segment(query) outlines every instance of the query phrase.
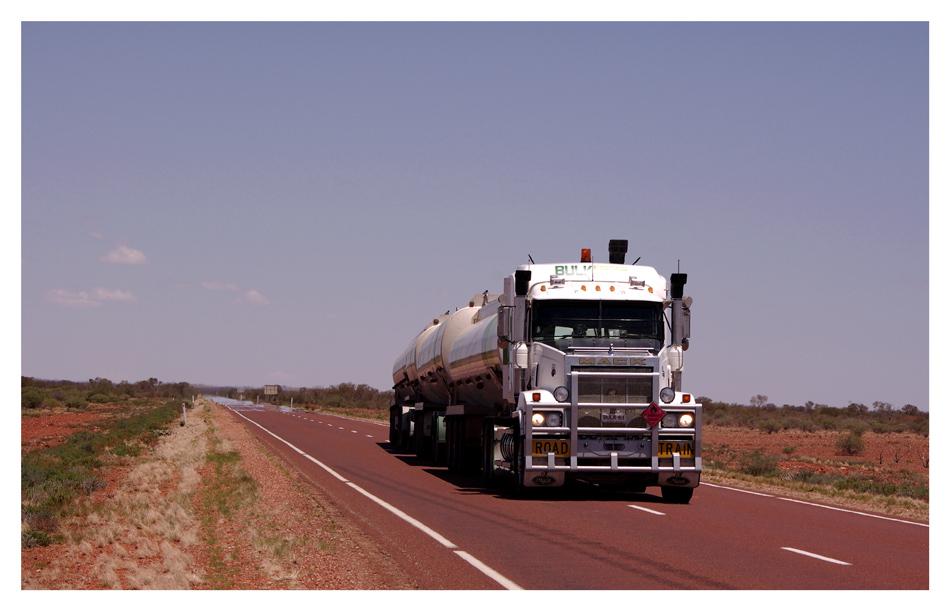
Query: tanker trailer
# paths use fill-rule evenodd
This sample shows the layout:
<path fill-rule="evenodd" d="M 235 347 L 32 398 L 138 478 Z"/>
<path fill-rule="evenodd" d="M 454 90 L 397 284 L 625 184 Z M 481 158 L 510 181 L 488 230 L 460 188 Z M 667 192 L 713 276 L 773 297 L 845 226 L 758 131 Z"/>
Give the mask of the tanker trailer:
<path fill-rule="evenodd" d="M 466 306 L 436 319 L 414 338 L 393 367 L 394 401 L 391 410 L 391 442 L 459 472 L 480 472 L 488 486 L 509 478 L 517 488 L 556 487 L 575 480 L 638 491 L 657 485 L 668 502 L 687 503 L 701 481 L 701 407 L 682 387 L 683 355 L 689 344 L 691 298 L 682 296 L 687 274 L 672 274 L 669 282 L 652 267 L 625 264 L 626 240 L 611 240 L 609 264 L 592 263 L 589 249 L 584 249 L 579 263 L 532 264 L 520 266 L 504 280 L 502 295 L 477 294 Z"/>

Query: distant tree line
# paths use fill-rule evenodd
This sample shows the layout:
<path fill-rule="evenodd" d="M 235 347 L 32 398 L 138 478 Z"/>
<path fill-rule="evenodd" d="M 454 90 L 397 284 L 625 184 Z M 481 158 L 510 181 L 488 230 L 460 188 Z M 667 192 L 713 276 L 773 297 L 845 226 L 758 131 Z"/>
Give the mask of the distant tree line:
<path fill-rule="evenodd" d="M 84 382 L 39 380 L 31 377 L 21 376 L 21 407 L 28 409 L 47 407 L 83 408 L 89 403 L 110 404 L 122 403 L 134 400 L 191 398 L 196 392 L 193 386 L 187 382 L 165 383 L 153 378 L 132 383 L 125 381 L 114 383 L 107 379 L 98 377 Z"/>
<path fill-rule="evenodd" d="M 869 407 L 863 404 L 853 402 L 842 408 L 807 401 L 804 405 L 796 406 L 787 404 L 780 407 L 768 402 L 768 396 L 759 394 L 751 397 L 749 405 L 719 402 L 706 397 L 697 397 L 697 402 L 703 404 L 703 423 L 712 425 L 744 427 L 764 430 L 769 433 L 784 430 L 800 430 L 806 432 L 813 432 L 821 430 L 865 432 L 869 430 L 876 433 L 897 432 L 909 432 L 924 435 L 929 435 L 929 413 L 909 403 L 897 410 L 891 403 L 876 401 Z"/>
<path fill-rule="evenodd" d="M 292 399 L 294 407 L 324 407 L 370 409 L 375 410 L 388 410 L 392 401 L 392 390 L 381 391 L 368 385 L 346 382 L 326 387 L 316 387 L 291 389 L 280 387 L 277 397 L 267 397 L 266 401 L 289 406 Z M 264 399 L 264 387 L 248 387 L 241 390 L 234 387 L 211 389 L 209 392 L 237 400 L 242 394 L 245 400 Z"/>

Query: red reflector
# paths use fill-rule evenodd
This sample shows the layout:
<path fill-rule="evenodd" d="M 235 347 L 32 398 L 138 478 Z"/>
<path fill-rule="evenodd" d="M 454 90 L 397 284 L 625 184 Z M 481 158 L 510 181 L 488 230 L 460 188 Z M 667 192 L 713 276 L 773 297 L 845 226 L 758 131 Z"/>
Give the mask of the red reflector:
<path fill-rule="evenodd" d="M 591 252 L 589 248 L 586 248 L 581 251 L 581 263 L 587 263 L 591 262 Z"/>

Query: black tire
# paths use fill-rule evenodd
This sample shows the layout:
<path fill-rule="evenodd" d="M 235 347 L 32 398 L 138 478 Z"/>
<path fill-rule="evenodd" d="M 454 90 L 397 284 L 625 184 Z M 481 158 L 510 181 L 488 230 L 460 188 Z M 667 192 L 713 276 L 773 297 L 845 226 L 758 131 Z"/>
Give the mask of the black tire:
<path fill-rule="evenodd" d="M 683 504 L 687 504 L 690 502 L 694 488 L 688 487 L 682 487 L 662 486 L 661 489 L 662 497 L 666 503 Z"/>

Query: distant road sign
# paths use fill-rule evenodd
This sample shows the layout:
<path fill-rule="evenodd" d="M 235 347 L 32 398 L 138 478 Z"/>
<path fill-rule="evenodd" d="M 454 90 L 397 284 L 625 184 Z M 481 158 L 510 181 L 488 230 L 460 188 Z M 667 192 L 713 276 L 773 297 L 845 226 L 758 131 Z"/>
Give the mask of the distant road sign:
<path fill-rule="evenodd" d="M 273 395 L 277 395 L 279 390 L 279 385 L 264 385 L 264 395 L 267 396 Z"/>

